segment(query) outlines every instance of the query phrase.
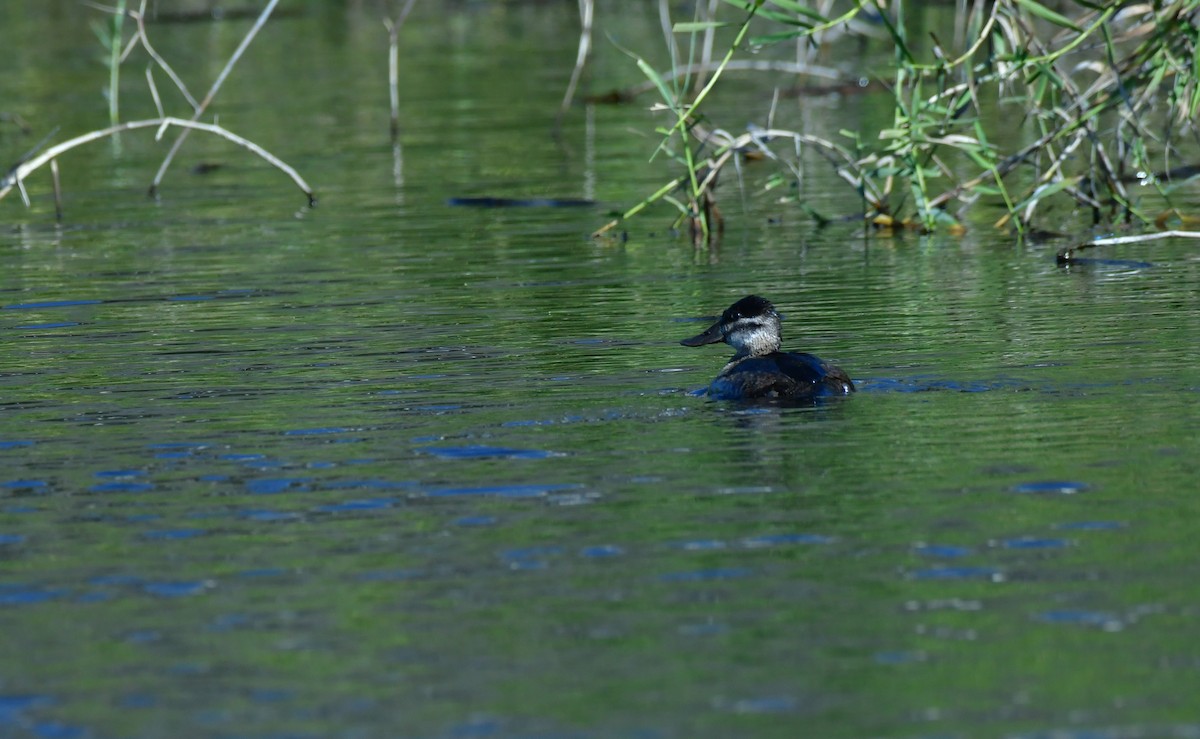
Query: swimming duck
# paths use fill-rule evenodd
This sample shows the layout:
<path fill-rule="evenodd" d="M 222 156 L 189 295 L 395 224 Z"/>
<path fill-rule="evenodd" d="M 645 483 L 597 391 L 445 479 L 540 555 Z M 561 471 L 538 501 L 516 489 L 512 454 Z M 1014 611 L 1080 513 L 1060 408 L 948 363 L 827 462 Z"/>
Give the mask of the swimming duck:
<path fill-rule="evenodd" d="M 845 371 L 811 354 L 779 351 L 781 343 L 781 318 L 770 301 L 755 295 L 748 295 L 727 308 L 718 321 L 702 333 L 680 341 L 684 346 L 700 346 L 724 341 L 737 351 L 707 390 L 708 396 L 720 399 L 789 398 L 802 400 L 835 395 L 845 395 L 855 391 L 855 386 Z"/>

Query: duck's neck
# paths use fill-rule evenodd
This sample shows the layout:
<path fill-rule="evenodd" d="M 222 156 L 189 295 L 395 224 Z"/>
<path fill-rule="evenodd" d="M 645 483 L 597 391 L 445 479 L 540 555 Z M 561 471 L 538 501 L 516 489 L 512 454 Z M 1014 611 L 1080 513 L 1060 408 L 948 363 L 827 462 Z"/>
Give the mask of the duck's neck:
<path fill-rule="evenodd" d="M 763 356 L 768 355 L 780 349 L 781 341 L 779 331 L 763 326 L 754 330 L 742 331 L 731 336 L 728 342 L 735 350 L 735 355 L 730 362 L 735 362 L 745 358 Z"/>

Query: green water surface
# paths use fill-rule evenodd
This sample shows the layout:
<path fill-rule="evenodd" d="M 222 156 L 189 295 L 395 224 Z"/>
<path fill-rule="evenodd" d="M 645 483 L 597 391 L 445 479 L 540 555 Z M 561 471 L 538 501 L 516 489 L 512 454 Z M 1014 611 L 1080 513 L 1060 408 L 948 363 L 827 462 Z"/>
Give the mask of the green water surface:
<path fill-rule="evenodd" d="M 293 163 L 319 192 L 313 209 L 281 174 L 219 140 L 193 135 L 155 201 L 143 195 L 165 148 L 147 131 L 63 156 L 66 219 L 56 224 L 46 173 L 30 181 L 31 209 L 11 195 L 0 208 L 0 736 L 92 737 L 868 737 L 1178 737 L 1200 734 L 1200 599 L 1196 521 L 1200 512 L 1200 260 L 1183 240 L 1106 252 L 1114 261 L 1061 270 L 1052 254 L 1071 241 L 1024 242 L 986 227 L 996 213 L 983 212 L 965 236 L 875 238 L 850 222 L 819 229 L 794 205 L 722 186 L 728 229 L 721 243 L 698 251 L 672 232 L 665 208 L 629 223 L 626 239 L 591 241 L 589 232 L 675 175 L 653 152 L 651 104 L 572 107 L 557 146 L 552 122 L 576 52 L 574 3 L 421 3 L 402 32 L 402 137 L 394 147 L 387 135 L 386 42 L 378 8 L 300 2 L 263 30 L 214 106 L 222 123 Z M 0 10 L 0 43 L 13 65 L 0 79 L 0 109 L 21 114 L 36 130 L 0 129 L 0 150 L 12 161 L 56 124 L 64 137 L 106 125 L 101 57 L 82 5 L 29 3 Z M 694 396 L 721 368 L 727 348 L 678 346 L 730 303 L 751 291 L 771 298 L 784 315 L 785 348 L 814 352 L 847 368 L 861 391 L 819 407 L 739 406 Z M 152 26 L 157 46 L 203 92 L 249 25 L 235 21 Z M 889 112 L 887 97 L 786 102 L 779 114 L 826 133 Z M 617 41 L 663 59 L 656 9 L 631 4 L 602 17 Z M 766 118 L 773 86 L 769 80 L 723 91 L 729 127 Z M 448 197 L 593 198 L 595 208 L 450 208 Z M 634 62 L 599 40 L 592 89 L 638 83 Z M 827 212 L 853 212 L 857 200 L 817 168 L 801 189 Z M 152 117 L 141 61 L 125 68 L 123 116 Z M 766 173 L 747 168 L 747 192 L 762 185 Z M 209 175 L 190 173 L 200 161 L 222 165 Z"/>

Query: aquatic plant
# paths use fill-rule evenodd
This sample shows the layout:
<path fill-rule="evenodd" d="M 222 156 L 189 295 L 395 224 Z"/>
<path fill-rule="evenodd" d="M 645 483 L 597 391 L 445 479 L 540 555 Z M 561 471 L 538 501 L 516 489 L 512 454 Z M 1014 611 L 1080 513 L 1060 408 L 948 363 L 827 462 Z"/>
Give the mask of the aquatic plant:
<path fill-rule="evenodd" d="M 769 160 L 779 168 L 763 191 L 785 187 L 807 176 L 805 152 L 814 152 L 861 198 L 863 219 L 879 228 L 962 229 L 967 208 L 981 200 L 1004 206 L 996 225 L 1025 231 L 1045 203 L 1067 199 L 1098 223 L 1133 222 L 1165 224 L 1189 220 L 1173 207 L 1172 193 L 1200 171 L 1200 167 L 1178 166 L 1196 132 L 1194 121 L 1200 102 L 1200 0 L 1116 4 L 1075 0 L 1050 7 L 1034 0 L 959 0 L 953 41 L 947 44 L 935 32 L 915 39 L 906 4 L 897 0 L 884 7 L 860 0 L 835 14 L 832 1 L 811 5 L 793 0 L 711 0 L 697 3 L 693 21 L 664 23 L 672 60 L 669 70 L 657 71 L 640 55 L 629 51 L 648 81 L 643 87 L 610 96 L 625 100 L 648 89 L 657 91 L 669 122 L 657 129 L 662 138 L 658 150 L 681 163 L 685 171 L 596 233 L 603 233 L 658 201 L 670 202 L 699 234 L 720 227 L 712 189 L 721 170 L 748 157 Z M 713 87 L 733 70 L 782 69 L 810 77 L 830 74 L 812 60 L 836 38 L 840 44 L 856 37 L 869 45 L 882 38 L 894 48 L 890 69 L 856 71 L 890 93 L 895 111 L 890 124 L 871 131 L 842 130 L 840 141 L 819 137 L 767 124 L 736 135 L 716 125 L 706 100 Z M 738 54 L 784 42 L 796 43 L 800 61 L 793 64 L 739 61 Z M 736 27 L 736 36 L 723 58 L 714 63 L 707 56 L 714 28 Z M 1130 187 L 1135 182 L 1149 187 L 1168 208 L 1149 214 Z M 1015 123 L 1028 142 L 1007 150 L 997 141 L 1011 140 Z M 688 37 L 691 57 L 686 63 L 677 54 L 676 36 Z M 796 204 L 819 222 L 828 218 L 795 195 Z M 735 9 L 732 21 L 719 17 L 718 7 Z"/>

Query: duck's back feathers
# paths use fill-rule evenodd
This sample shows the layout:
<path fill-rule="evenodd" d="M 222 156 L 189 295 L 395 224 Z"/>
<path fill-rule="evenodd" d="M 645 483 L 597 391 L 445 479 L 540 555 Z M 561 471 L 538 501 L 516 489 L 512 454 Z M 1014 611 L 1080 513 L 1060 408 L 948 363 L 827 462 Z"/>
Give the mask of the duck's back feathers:
<path fill-rule="evenodd" d="M 803 399 L 847 394 L 855 390 L 853 382 L 844 370 L 811 354 L 786 352 L 773 352 L 766 355 L 748 357 L 731 362 L 714 381 L 709 389 L 709 396 L 725 399 L 746 399 L 774 397 Z"/>

